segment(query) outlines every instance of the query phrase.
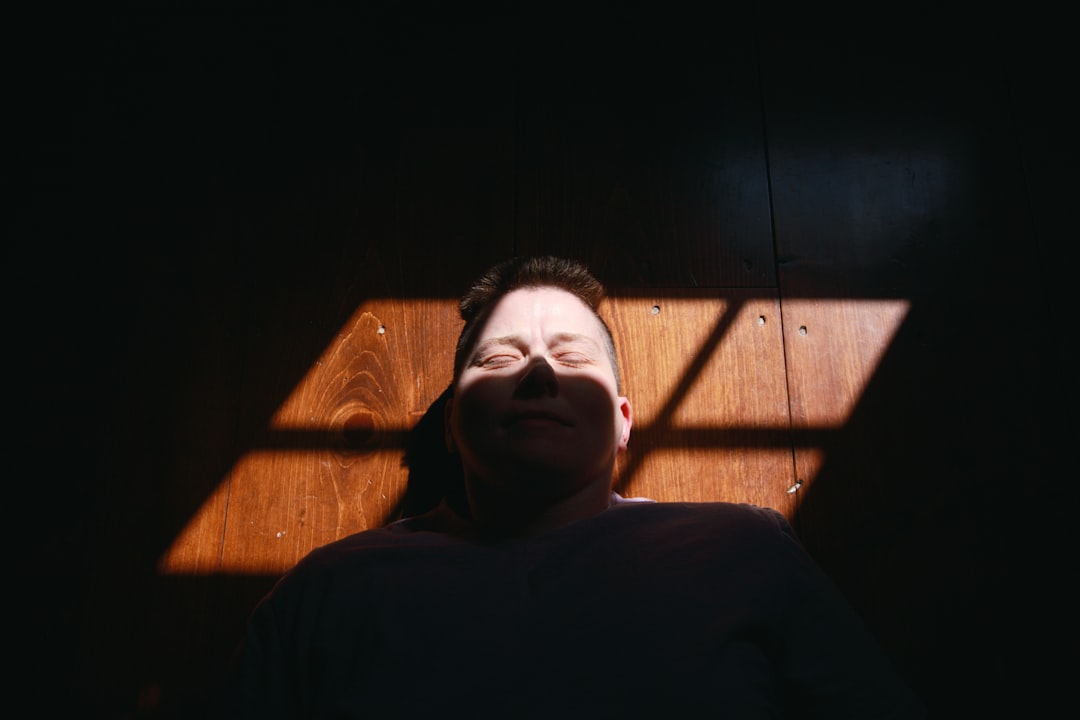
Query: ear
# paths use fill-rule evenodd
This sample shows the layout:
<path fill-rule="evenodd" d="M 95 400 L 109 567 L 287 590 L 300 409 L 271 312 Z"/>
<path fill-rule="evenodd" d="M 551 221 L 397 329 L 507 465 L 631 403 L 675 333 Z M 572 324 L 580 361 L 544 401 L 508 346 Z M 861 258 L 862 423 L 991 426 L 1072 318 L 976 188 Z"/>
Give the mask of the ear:
<path fill-rule="evenodd" d="M 618 450 L 622 451 L 627 448 L 632 424 L 632 407 L 627 397 L 618 397 L 619 404 L 618 406 L 622 422 L 622 426 L 619 435 Z"/>
<path fill-rule="evenodd" d="M 444 435 L 444 439 L 447 451 L 452 454 L 456 454 L 457 450 L 455 441 L 453 435 L 451 424 L 451 420 L 453 397 L 447 395 L 443 408 Z"/>

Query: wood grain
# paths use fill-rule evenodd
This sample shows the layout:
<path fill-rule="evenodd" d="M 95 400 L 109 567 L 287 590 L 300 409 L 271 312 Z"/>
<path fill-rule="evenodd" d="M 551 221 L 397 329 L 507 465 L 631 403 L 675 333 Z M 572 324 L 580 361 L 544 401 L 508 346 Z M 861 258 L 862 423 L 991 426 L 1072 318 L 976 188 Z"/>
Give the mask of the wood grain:
<path fill-rule="evenodd" d="M 1071 506 L 1042 477 L 1044 291 L 1057 269 L 1040 254 L 1048 238 L 1068 237 L 1049 216 L 1070 206 L 1053 171 L 1062 135 L 1046 132 L 1067 84 L 1012 26 L 991 32 L 987 13 L 952 28 L 940 16 L 858 26 L 846 11 L 838 32 L 770 15 L 753 23 L 659 23 L 649 3 L 633 3 L 584 23 L 504 8 L 490 18 L 358 17 L 233 14 L 216 24 L 200 16 L 130 10 L 65 29 L 49 22 L 47 43 L 25 36 L 25 56 L 43 58 L 57 82 L 23 79 L 11 106 L 26 108 L 13 165 L 12 273 L 41 273 L 39 300 L 12 285 L 22 363 L 37 373 L 10 407 L 35 436 L 25 507 L 45 509 L 47 521 L 25 523 L 19 560 L 34 606 L 23 632 L 37 698 L 70 688 L 70 717 L 197 717 L 257 598 L 301 555 L 326 541 L 394 518 L 411 484 L 405 454 L 418 435 L 433 437 L 458 321 L 451 303 L 477 271 L 514 253 L 552 252 L 584 259 L 605 281 L 636 425 L 618 469 L 621 490 L 662 500 L 737 500 L 780 508 L 937 717 L 1027 714 L 1057 685 L 1042 642 L 1062 633 L 1061 565 L 1045 527 L 1071 527 L 1044 512 Z"/>
<path fill-rule="evenodd" d="M 460 325 L 454 302 L 390 300 L 367 302 L 358 309 L 271 418 L 264 445 L 254 449 L 234 467 L 228 479 L 229 495 L 221 565 L 225 571 L 281 573 L 313 548 L 363 529 L 380 526 L 396 515 L 409 478 L 402 460 L 409 432 L 449 383 L 452 370 L 453 340 Z"/>
<path fill-rule="evenodd" d="M 674 501 L 727 501 L 756 503 L 790 513 L 795 505 L 787 491 L 794 483 L 790 442 L 787 390 L 784 381 L 784 360 L 779 301 L 774 292 L 742 290 L 673 290 L 610 300 L 610 321 L 620 343 L 625 389 L 635 411 L 629 451 L 620 463 L 618 485 L 624 493 Z"/>

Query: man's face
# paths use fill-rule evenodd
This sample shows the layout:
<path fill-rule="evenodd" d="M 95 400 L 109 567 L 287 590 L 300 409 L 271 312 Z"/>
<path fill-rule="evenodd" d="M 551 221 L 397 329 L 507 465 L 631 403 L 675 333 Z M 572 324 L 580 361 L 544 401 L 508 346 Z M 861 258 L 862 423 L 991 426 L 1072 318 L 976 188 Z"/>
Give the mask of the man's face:
<path fill-rule="evenodd" d="M 450 449 L 460 454 L 467 479 L 495 487 L 526 482 L 540 486 L 527 488 L 515 485 L 514 490 L 554 497 L 573 491 L 590 482 L 610 482 L 616 454 L 627 446 L 631 424 L 631 408 L 627 398 L 619 396 L 601 325 L 586 305 L 568 292 L 553 288 L 528 288 L 512 292 L 501 299 L 477 334 L 447 408 L 447 442 Z"/>

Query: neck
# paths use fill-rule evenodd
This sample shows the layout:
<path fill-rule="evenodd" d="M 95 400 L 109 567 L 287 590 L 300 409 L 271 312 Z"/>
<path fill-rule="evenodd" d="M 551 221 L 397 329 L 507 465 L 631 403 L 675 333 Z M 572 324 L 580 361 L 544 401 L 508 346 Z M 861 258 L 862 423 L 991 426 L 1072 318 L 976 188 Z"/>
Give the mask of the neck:
<path fill-rule="evenodd" d="M 540 485 L 529 482 L 505 484 L 492 484 L 473 478 L 466 478 L 469 509 L 477 530 L 485 535 L 495 537 L 525 537 L 534 536 L 597 515 L 611 505 L 612 480 L 608 476 L 586 484 L 565 496 L 559 497 L 547 497 L 530 490 Z"/>

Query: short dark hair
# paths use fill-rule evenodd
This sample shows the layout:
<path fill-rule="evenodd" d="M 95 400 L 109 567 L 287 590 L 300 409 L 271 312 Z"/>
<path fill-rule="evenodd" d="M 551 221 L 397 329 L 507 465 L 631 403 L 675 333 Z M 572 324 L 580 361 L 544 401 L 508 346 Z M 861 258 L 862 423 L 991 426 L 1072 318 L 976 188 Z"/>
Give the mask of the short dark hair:
<path fill-rule="evenodd" d="M 608 325 L 599 313 L 599 306 L 606 293 L 606 288 L 581 262 L 566 258 L 545 255 L 541 256 L 519 256 L 497 263 L 475 280 L 459 300 L 459 314 L 465 322 L 458 339 L 455 354 L 453 381 L 455 385 L 464 366 L 467 354 L 472 350 L 477 330 L 500 299 L 513 291 L 524 288 L 552 287 L 566 291 L 578 298 L 590 309 L 602 328 L 605 345 L 614 374 L 617 388 L 621 391 L 621 378 L 613 336 Z"/>

